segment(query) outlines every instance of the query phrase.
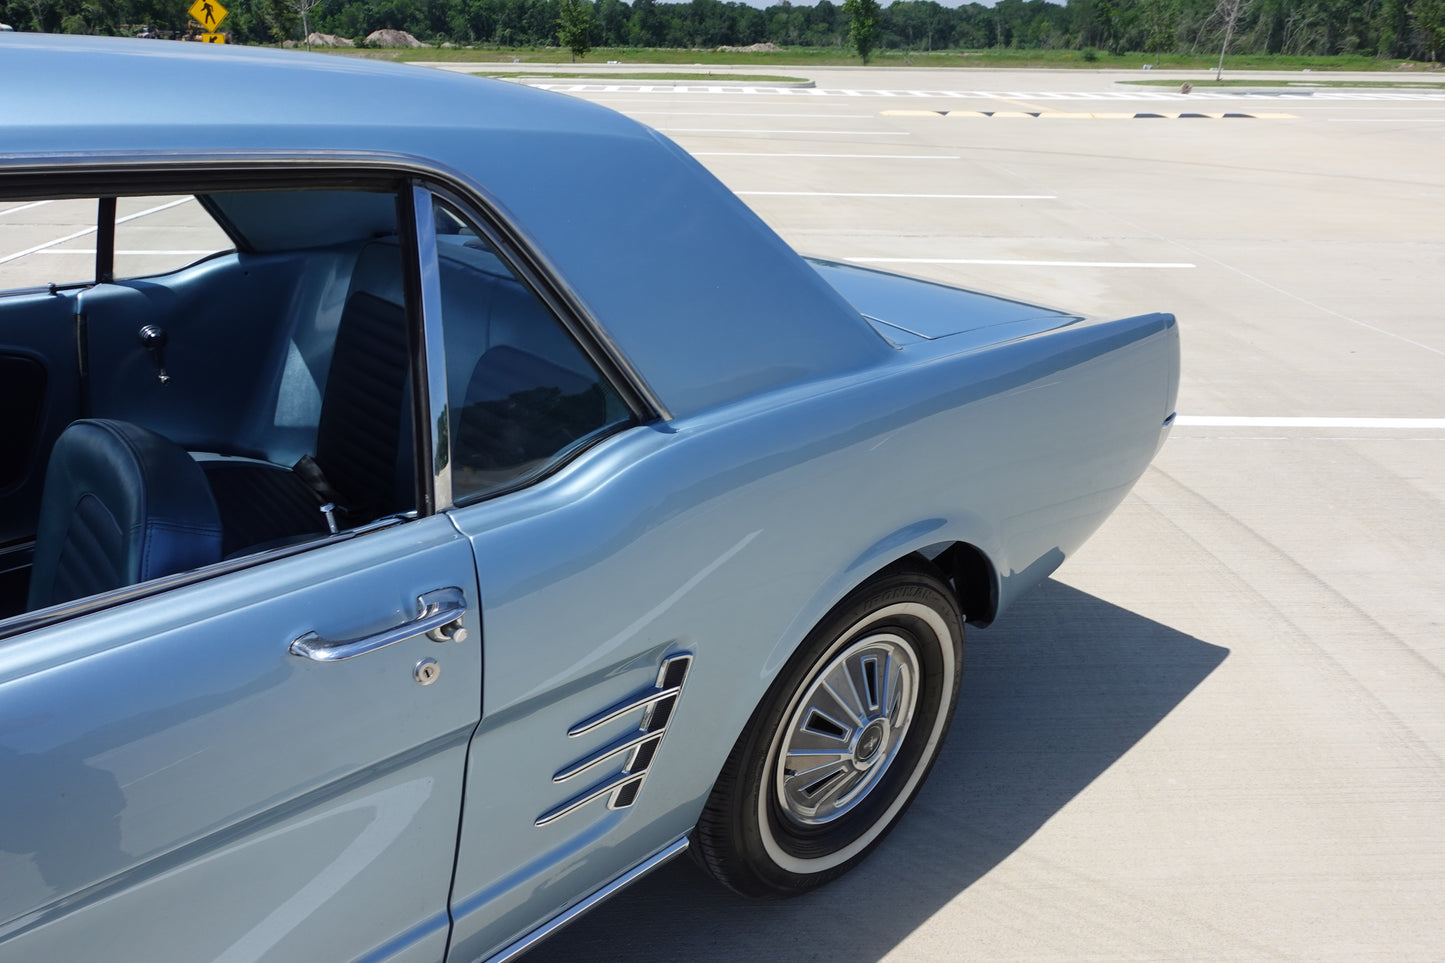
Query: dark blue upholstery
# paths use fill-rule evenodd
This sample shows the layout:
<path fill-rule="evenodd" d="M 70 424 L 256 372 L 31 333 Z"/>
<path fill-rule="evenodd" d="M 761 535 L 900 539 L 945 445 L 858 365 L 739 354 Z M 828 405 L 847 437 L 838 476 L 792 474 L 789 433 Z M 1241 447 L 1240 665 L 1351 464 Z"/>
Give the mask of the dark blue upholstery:
<path fill-rule="evenodd" d="M 259 461 L 202 459 L 201 463 L 221 512 L 227 555 L 256 550 L 329 530 L 319 508 L 325 501 L 337 505 L 335 520 L 344 529 L 416 507 L 410 421 L 408 336 L 399 248 L 394 238 L 369 242 L 357 256 L 344 305 L 336 324 L 321 400 L 314 447 L 306 473 Z M 232 455 L 237 452 L 220 449 L 219 454 Z"/>
<path fill-rule="evenodd" d="M 328 500 L 337 506 L 336 522 L 350 528 L 415 506 L 409 423 L 409 355 L 404 308 L 363 291 L 351 293 L 339 320 L 322 402 L 313 464 L 324 481 L 325 494 L 299 473 L 283 467 L 255 461 L 204 460 L 200 463 L 220 508 L 227 555 L 307 534 L 323 534 L 328 530 L 320 506 Z"/>
<path fill-rule="evenodd" d="M 32 610 L 213 563 L 221 558 L 221 526 L 218 510 L 202 471 L 183 448 L 160 435 L 131 423 L 109 420 L 79 420 L 66 427 L 52 449 L 41 503 L 28 603 Z"/>
<path fill-rule="evenodd" d="M 304 535 L 323 535 L 329 530 L 321 510 L 324 498 L 293 470 L 255 461 L 205 460 L 200 463 L 219 510 L 224 532 L 222 552 L 228 556 Z"/>
<path fill-rule="evenodd" d="M 350 294 L 339 323 L 320 413 L 315 461 L 349 513 L 348 523 L 354 525 L 414 506 L 409 445 L 402 449 L 404 414 L 409 421 L 410 408 L 406 389 L 409 382 L 409 355 L 406 319 L 403 307 L 361 290 Z M 405 479 L 405 490 L 398 491 L 398 477 Z"/>

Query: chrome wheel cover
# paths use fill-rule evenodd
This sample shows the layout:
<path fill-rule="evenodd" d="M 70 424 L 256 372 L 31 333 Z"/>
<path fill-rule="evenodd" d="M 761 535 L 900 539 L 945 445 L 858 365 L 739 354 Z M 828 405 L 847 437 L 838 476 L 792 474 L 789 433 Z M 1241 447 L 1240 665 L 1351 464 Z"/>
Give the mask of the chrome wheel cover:
<path fill-rule="evenodd" d="M 830 659 L 797 700 L 782 729 L 773 782 L 776 801 L 788 818 L 802 826 L 822 826 L 849 813 L 887 773 L 906 737 L 918 703 L 921 673 L 913 646 L 897 631 L 885 630 L 863 636 Z"/>

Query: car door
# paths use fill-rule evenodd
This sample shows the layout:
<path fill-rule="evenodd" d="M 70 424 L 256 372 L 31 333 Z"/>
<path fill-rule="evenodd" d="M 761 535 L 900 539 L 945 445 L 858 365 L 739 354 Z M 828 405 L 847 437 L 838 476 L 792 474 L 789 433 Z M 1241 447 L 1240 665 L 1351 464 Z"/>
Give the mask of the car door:
<path fill-rule="evenodd" d="M 440 959 L 446 950 L 447 908 L 465 749 L 479 711 L 480 636 L 470 547 L 443 517 L 407 522 L 12 637 L 0 643 L 0 770 L 6 775 L 0 810 L 0 960 Z M 292 654 L 292 641 L 315 634 L 327 640 L 372 640 L 418 619 L 418 597 L 455 588 L 470 638 L 441 644 L 420 633 L 354 658 L 318 662 Z M 436 678 L 424 686 L 417 665 L 435 659 Z"/>
<path fill-rule="evenodd" d="M 447 904 L 456 847 L 467 744 L 480 717 L 481 629 L 472 546 L 445 515 L 431 514 L 429 490 L 418 508 L 352 528 L 0 620 L 0 960 L 440 960 L 446 952 L 450 923 Z M 415 295 L 407 299 L 414 344 L 428 344 Z M 427 478 L 433 436 L 415 446 L 416 477 Z M 400 244 L 414 252 L 415 235 L 403 217 Z"/>

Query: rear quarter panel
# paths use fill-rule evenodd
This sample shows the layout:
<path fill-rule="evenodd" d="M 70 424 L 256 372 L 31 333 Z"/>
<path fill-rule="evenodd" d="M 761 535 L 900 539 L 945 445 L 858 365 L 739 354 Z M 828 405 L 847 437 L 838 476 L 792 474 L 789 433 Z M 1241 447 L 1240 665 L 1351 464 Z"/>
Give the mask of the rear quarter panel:
<path fill-rule="evenodd" d="M 497 949 L 690 830 L 722 763 L 768 686 L 807 633 L 843 595 L 891 561 L 940 542 L 966 541 L 984 550 L 997 570 L 1002 604 L 1056 567 L 1100 523 L 1144 470 L 1160 439 L 1177 345 L 1172 317 L 1158 316 L 1081 326 L 984 350 L 950 352 L 946 338 L 889 352 L 885 362 L 858 376 L 772 393 L 662 426 L 641 427 L 613 438 L 530 491 L 454 511 L 454 521 L 473 541 L 485 611 L 484 717 L 469 758 L 467 801 L 454 894 L 454 953 L 473 960 Z M 551 775 L 586 750 L 566 735 L 568 727 L 649 684 L 663 656 L 684 650 L 696 657 L 672 724 L 635 807 L 611 812 L 599 803 L 540 829 L 532 821 L 576 791 L 552 784 Z"/>

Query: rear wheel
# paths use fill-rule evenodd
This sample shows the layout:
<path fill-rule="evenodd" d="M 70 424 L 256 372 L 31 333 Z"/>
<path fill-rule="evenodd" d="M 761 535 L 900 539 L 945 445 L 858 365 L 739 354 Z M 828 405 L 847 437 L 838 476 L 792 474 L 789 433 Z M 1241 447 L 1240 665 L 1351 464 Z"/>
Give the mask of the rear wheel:
<path fill-rule="evenodd" d="M 694 832 L 694 855 L 718 880 L 746 896 L 788 896 L 819 886 L 847 871 L 881 840 L 911 802 L 936 757 L 952 716 L 962 668 L 962 618 L 950 589 L 921 563 L 898 565 L 851 593 L 819 624 L 775 682 L 732 751 Z"/>

